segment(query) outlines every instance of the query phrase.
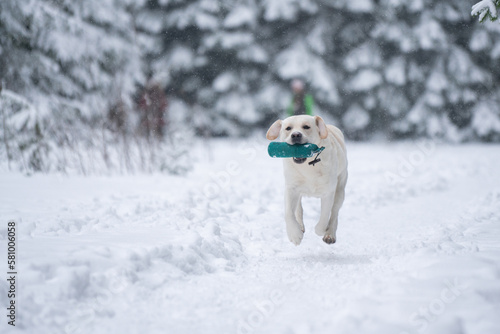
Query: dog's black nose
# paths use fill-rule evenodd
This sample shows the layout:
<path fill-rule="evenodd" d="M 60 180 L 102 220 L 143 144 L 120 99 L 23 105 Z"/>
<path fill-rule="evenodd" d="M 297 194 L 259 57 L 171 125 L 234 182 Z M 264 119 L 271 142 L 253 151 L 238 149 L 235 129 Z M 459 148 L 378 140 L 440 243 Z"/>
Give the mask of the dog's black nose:
<path fill-rule="evenodd" d="M 294 132 L 293 134 L 292 132 L 291 138 L 293 143 L 300 143 L 302 140 L 302 133 L 298 132 Z"/>

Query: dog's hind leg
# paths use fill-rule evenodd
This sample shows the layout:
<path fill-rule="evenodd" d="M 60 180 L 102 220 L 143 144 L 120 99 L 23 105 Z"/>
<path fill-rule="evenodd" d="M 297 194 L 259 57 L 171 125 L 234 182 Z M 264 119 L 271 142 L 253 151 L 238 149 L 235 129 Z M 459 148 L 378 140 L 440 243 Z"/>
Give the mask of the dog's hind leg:
<path fill-rule="evenodd" d="M 295 213 L 295 215 L 300 227 L 301 227 L 302 232 L 305 232 L 305 229 L 303 221 L 303 212 L 302 201 L 302 197 L 299 197 L 299 199 L 297 207 Z"/>

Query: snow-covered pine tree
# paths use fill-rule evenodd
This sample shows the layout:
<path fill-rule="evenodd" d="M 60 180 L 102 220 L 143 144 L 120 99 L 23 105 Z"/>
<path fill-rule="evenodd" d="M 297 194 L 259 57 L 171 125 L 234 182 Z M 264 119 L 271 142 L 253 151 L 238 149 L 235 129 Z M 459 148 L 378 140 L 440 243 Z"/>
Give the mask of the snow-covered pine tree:
<path fill-rule="evenodd" d="M 334 36 L 335 52 L 329 63 L 330 67 L 338 68 L 341 74 L 339 82 L 342 103 L 339 109 L 340 113 L 340 125 L 348 137 L 352 139 L 367 139 L 376 131 L 381 131 L 385 115 L 379 112 L 380 104 L 377 96 L 383 86 L 383 56 L 380 47 L 374 42 L 370 36 L 376 21 L 375 11 L 376 7 L 371 0 L 358 0 L 356 1 L 344 1 L 332 3 L 335 13 L 342 15 L 342 20 L 337 19 L 336 29 L 330 29 L 329 35 Z"/>
<path fill-rule="evenodd" d="M 0 84 L 0 140 L 3 144 L 0 148 L 0 156 L 3 161 L 7 161 L 7 168 L 12 169 L 20 169 L 27 172 L 36 171 L 43 171 L 48 170 L 45 159 L 48 148 L 43 137 L 42 129 L 43 125 L 37 117 L 37 114 L 32 104 L 28 102 L 25 98 L 9 90 L 5 89 Z"/>
<path fill-rule="evenodd" d="M 500 6 L 500 1 L 484 0 L 473 6 L 471 16 L 478 16 L 480 22 L 485 24 L 473 26 L 469 42 L 469 48 L 477 62 L 481 64 L 488 69 L 491 79 L 483 83 L 480 98 L 476 102 L 472 110 L 473 115 L 472 120 L 472 130 L 477 138 L 487 141 L 500 141 L 500 107 L 500 91 L 496 88 L 499 84 L 495 81 L 500 77 L 500 70 L 497 65 L 500 58 L 500 24 L 486 22 L 487 18 L 491 21 L 496 21 L 498 16 L 498 9 Z"/>
<path fill-rule="evenodd" d="M 440 1 L 431 6 L 418 1 L 409 3 L 405 2 L 385 2 L 380 13 L 385 19 L 378 22 L 373 35 L 388 57 L 395 59 L 393 64 L 390 60 L 384 74 L 388 85 L 395 85 L 389 77 L 400 69 L 399 74 L 401 85 L 395 100 L 387 99 L 387 104 L 393 104 L 396 112 L 388 121 L 395 135 L 420 135 L 444 138 L 455 141 L 462 141 L 478 137 L 473 128 L 474 106 L 494 89 L 491 64 L 479 61 L 480 57 L 469 47 L 473 30 L 485 31 L 483 27 L 475 28 L 468 12 L 467 4 L 453 1 Z M 497 34 L 493 39 L 499 39 Z"/>
<path fill-rule="evenodd" d="M 267 31 L 263 41 L 272 61 L 269 69 L 276 77 L 281 89 L 280 95 L 285 100 L 278 100 L 281 105 L 279 109 L 279 116 L 284 117 L 283 108 L 290 103 L 291 93 L 289 85 L 291 80 L 295 78 L 301 78 L 306 82 L 308 90 L 315 99 L 314 113 L 330 116 L 330 120 L 334 119 L 335 107 L 341 104 L 337 84 L 338 73 L 334 70 L 336 62 L 329 64 L 333 57 L 335 50 L 333 39 L 335 31 L 338 27 L 337 20 L 342 20 L 341 16 L 328 7 L 321 8 L 318 1 L 291 1 L 275 1 L 263 2 L 263 18 L 266 23 Z"/>
<path fill-rule="evenodd" d="M 36 136 L 38 131 L 44 134 L 45 146 L 56 151 L 63 147 L 79 149 L 73 144 L 82 142 L 87 148 L 96 144 L 96 128 L 100 127 L 106 115 L 108 106 L 115 101 L 122 100 L 129 105 L 137 83 L 142 81 L 141 55 L 134 41 L 134 27 L 126 1 L 110 0 L 100 1 L 94 0 L 82 2 L 68 1 L 31 0 L 27 1 L 5 0 L 0 3 L 0 77 L 4 80 L 6 88 L 22 96 L 32 103 L 39 122 L 29 124 L 45 124 L 40 128 L 25 128 L 24 131 Z M 45 165 L 58 164 L 54 161 L 45 161 Z"/>
<path fill-rule="evenodd" d="M 237 136 L 251 131 L 262 119 L 265 114 L 257 112 L 266 108 L 266 99 L 255 99 L 255 95 L 263 94 L 261 88 L 271 81 L 271 75 L 262 76 L 268 60 L 267 54 L 259 44 L 256 32 L 258 22 L 259 8 L 256 1 L 220 1 L 194 0 L 182 2 L 158 1 L 149 1 L 145 8 L 138 14 L 138 29 L 146 32 L 151 36 L 155 36 L 157 48 L 150 50 L 148 54 L 149 71 L 153 79 L 166 87 L 171 97 L 170 113 L 173 117 L 193 124 L 199 135 L 224 135 Z"/>

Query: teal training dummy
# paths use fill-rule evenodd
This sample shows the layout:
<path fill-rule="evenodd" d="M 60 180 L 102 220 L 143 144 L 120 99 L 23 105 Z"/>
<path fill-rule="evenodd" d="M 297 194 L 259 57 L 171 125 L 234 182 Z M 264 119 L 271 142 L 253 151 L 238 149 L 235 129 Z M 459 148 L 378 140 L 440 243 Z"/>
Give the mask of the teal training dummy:
<path fill-rule="evenodd" d="M 285 142 L 271 142 L 268 147 L 268 153 L 271 157 L 276 158 L 303 158 L 301 159 L 309 158 L 317 154 L 321 153 L 324 149 L 324 147 L 319 148 L 317 145 L 309 143 L 303 144 L 299 144 L 291 145 Z"/>

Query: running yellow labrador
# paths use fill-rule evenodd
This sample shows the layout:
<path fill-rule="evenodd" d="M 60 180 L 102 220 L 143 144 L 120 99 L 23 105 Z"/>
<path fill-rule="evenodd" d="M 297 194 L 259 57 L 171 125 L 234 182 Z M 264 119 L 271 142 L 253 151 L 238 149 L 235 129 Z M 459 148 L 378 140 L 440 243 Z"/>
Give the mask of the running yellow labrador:
<path fill-rule="evenodd" d="M 315 157 L 306 159 L 300 158 L 290 158 L 284 159 L 284 171 L 286 188 L 285 193 L 285 217 L 287 233 L 290 241 L 296 245 L 300 244 L 304 234 L 303 213 L 301 199 L 305 196 L 321 198 L 321 212 L 319 221 L 315 228 L 315 233 L 323 237 L 323 241 L 330 245 L 336 242 L 336 233 L 338 222 L 338 214 L 344 200 L 345 188 L 348 176 L 346 151 L 343 134 L 338 128 L 332 125 L 326 125 L 322 118 L 318 116 L 299 115 L 301 116 L 293 116 L 274 122 L 267 132 L 266 139 L 273 140 L 278 139 L 291 145 L 298 144 L 312 143 L 325 148 L 319 157 L 320 161 L 316 163 L 312 163 Z"/>

